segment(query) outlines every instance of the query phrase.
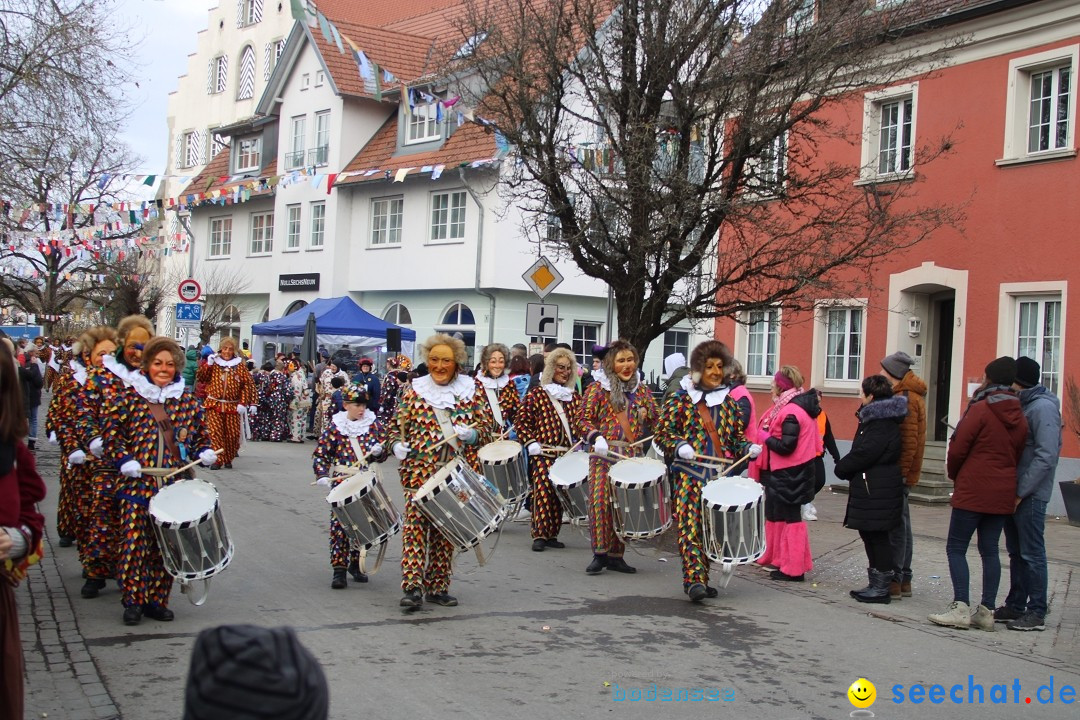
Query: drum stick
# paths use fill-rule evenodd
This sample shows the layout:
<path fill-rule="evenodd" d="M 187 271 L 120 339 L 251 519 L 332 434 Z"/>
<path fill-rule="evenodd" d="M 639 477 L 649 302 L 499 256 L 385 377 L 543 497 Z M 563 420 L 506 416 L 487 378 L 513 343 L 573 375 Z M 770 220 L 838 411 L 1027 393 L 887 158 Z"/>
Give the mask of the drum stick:
<path fill-rule="evenodd" d="M 622 460 L 633 459 L 631 456 L 628 456 L 617 453 L 609 449 L 607 453 L 603 454 L 594 452 L 589 453 L 590 457 L 594 457 L 602 459 L 607 459 L 614 458 Z"/>
<path fill-rule="evenodd" d="M 455 434 L 453 437 L 449 437 L 442 440 L 438 442 L 434 445 L 426 449 L 428 452 L 433 451 L 437 449 L 443 445 L 448 443 L 452 440 L 461 440 Z M 475 424 L 469 424 L 464 427 L 475 428 Z"/>
<path fill-rule="evenodd" d="M 723 458 L 701 454 L 696 454 L 693 461 L 704 460 L 717 463 L 726 464 L 732 464 L 736 461 L 730 460 L 732 459 Z"/>
<path fill-rule="evenodd" d="M 331 482 L 337 480 L 343 480 L 351 477 L 368 467 L 369 463 L 368 461 L 373 457 L 373 454 L 369 453 L 359 460 L 364 466 L 356 468 L 353 472 L 347 474 L 339 475 L 328 478 Z M 317 480 L 310 483 L 311 487 L 317 484 Z"/>
<path fill-rule="evenodd" d="M 628 445 L 628 447 L 635 447 L 643 444 L 652 440 L 654 436 L 650 435 Z"/>
<path fill-rule="evenodd" d="M 141 469 L 145 474 L 166 479 L 170 478 L 187 470 L 200 463 L 201 459 L 197 459 L 179 468 L 170 470 L 166 468 L 154 468 L 150 467 Z M 215 454 L 223 452 L 223 449 L 214 450 Z"/>

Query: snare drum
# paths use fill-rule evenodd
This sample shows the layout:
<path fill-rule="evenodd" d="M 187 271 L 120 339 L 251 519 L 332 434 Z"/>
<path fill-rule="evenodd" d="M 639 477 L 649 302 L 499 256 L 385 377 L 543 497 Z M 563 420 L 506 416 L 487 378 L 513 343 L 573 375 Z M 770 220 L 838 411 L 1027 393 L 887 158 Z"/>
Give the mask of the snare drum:
<path fill-rule="evenodd" d="M 572 522 L 577 523 L 587 522 L 590 503 L 588 491 L 589 453 L 583 452 L 569 452 L 554 461 L 549 469 L 549 478 L 559 499 L 563 509 Z"/>
<path fill-rule="evenodd" d="M 478 454 L 483 474 L 505 499 L 508 504 L 513 504 L 523 499 L 529 490 L 529 483 L 526 457 L 521 444 L 510 440 L 500 440 L 488 444 L 479 449 Z"/>
<path fill-rule="evenodd" d="M 612 495 L 614 532 L 620 537 L 630 539 L 641 539 L 653 537 L 662 533 L 670 527 L 673 519 L 667 482 L 665 482 L 666 468 L 662 461 L 646 457 L 623 459 L 611 466 L 609 473 Z"/>
<path fill-rule="evenodd" d="M 326 498 L 335 517 L 352 543 L 359 549 L 369 549 L 381 545 L 401 530 L 401 517 L 373 470 L 365 470 L 343 481 L 333 488 Z"/>
<path fill-rule="evenodd" d="M 706 484 L 702 492 L 703 549 L 709 558 L 728 567 L 753 562 L 765 553 L 765 518 L 762 488 L 760 484 L 745 478 L 734 477 L 717 479 Z"/>
<path fill-rule="evenodd" d="M 162 556 L 165 569 L 184 585 L 196 580 L 205 580 L 225 569 L 234 557 L 234 546 L 229 536 L 219 502 L 219 493 L 211 483 L 197 479 L 178 481 L 163 488 L 152 497 L 149 504 L 149 512 L 153 520 L 153 528 Z"/>
<path fill-rule="evenodd" d="M 456 458 L 442 468 L 415 493 L 413 500 L 419 509 L 459 551 L 466 551 L 480 544 L 483 539 L 497 530 L 505 517 L 506 500 L 484 476 L 476 472 L 460 458 Z"/>

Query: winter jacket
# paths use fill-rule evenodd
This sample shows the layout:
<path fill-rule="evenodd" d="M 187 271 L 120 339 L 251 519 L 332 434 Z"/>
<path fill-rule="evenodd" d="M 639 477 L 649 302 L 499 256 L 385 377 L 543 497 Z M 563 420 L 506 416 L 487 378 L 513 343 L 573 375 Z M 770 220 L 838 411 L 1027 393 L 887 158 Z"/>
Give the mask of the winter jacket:
<path fill-rule="evenodd" d="M 195 383 L 196 373 L 199 362 L 199 351 L 193 347 L 185 351 L 185 364 L 182 373 L 186 386 L 190 387 L 194 387 Z"/>
<path fill-rule="evenodd" d="M 689 368 L 685 366 L 680 366 L 672 371 L 667 380 L 663 396 L 663 400 L 665 401 L 676 392 L 680 389 L 682 378 L 690 372 Z"/>
<path fill-rule="evenodd" d="M 1051 497 L 1054 479 L 1062 444 L 1062 424 L 1059 399 L 1044 386 L 1037 386 L 1019 391 L 1019 398 L 1028 427 L 1026 442 L 1017 467 L 1017 496 L 1023 498 L 1031 496 L 1043 502 L 1048 502 Z"/>
<path fill-rule="evenodd" d="M 858 410 L 859 424 L 849 452 L 837 462 L 834 472 L 838 478 L 849 481 L 850 485 L 844 525 L 849 528 L 866 531 L 883 531 L 892 529 L 900 523 L 903 503 L 903 477 L 898 463 L 902 454 L 902 424 L 908 415 L 908 399 L 901 394 L 889 398 L 874 400 Z"/>
<path fill-rule="evenodd" d="M 948 475 L 954 482 L 954 490 L 951 502 L 952 507 L 980 513 L 1010 515 L 1014 512 L 1017 487 L 1017 466 L 1026 442 L 1028 427 L 1017 393 L 1002 385 L 990 385 L 977 392 L 960 420 L 949 444 L 946 466 Z"/>
<path fill-rule="evenodd" d="M 41 403 L 41 393 L 43 385 L 43 377 L 39 365 L 35 362 L 30 362 L 24 367 L 19 367 L 19 378 L 21 382 L 24 407 L 28 409 L 39 407 Z"/>
<path fill-rule="evenodd" d="M 896 395 L 904 395 L 908 402 L 908 413 L 901 426 L 902 450 L 899 465 L 907 486 L 915 486 L 919 482 L 925 447 L 927 414 L 925 397 L 927 392 L 927 384 L 910 370 L 892 388 Z"/>
<path fill-rule="evenodd" d="M 788 411 L 786 407 L 779 412 L 782 419 L 778 436 L 775 431 L 775 419 L 773 423 L 774 432 L 763 441 L 769 455 L 767 471 L 762 477 L 768 506 L 770 501 L 798 507 L 813 500 L 816 481 L 815 459 L 821 448 L 821 439 L 815 422 L 800 422 L 798 414 Z M 815 391 L 811 390 L 794 397 L 790 402 L 805 412 L 811 419 L 816 418 L 820 411 L 819 399 Z M 805 461 L 792 465 L 782 461 L 792 455 L 806 440 L 800 436 L 808 434 L 815 443 L 815 449 Z"/>
<path fill-rule="evenodd" d="M 365 388 L 368 394 L 368 408 L 374 412 L 378 412 L 380 408 L 380 400 L 381 384 L 377 374 L 358 372 L 352 377 L 352 382 Z"/>

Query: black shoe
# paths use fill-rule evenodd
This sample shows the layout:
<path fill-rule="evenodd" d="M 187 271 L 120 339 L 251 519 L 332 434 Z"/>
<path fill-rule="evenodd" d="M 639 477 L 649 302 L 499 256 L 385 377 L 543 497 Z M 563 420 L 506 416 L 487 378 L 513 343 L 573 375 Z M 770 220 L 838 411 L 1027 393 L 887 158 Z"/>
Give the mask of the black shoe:
<path fill-rule="evenodd" d="M 697 603 L 704 599 L 709 595 L 706 586 L 701 583 L 692 583 L 687 590 L 687 593 L 691 602 Z"/>
<path fill-rule="evenodd" d="M 218 470 L 222 469 L 222 465 L 219 463 L 214 463 L 208 468 L 211 470 Z"/>
<path fill-rule="evenodd" d="M 74 546 L 75 538 L 71 536 L 61 535 L 59 536 L 58 545 L 61 547 L 65 548 Z"/>
<path fill-rule="evenodd" d="M 227 462 L 229 463 L 225 463 L 224 468 L 227 469 L 233 469 L 233 466 L 231 462 Z"/>
<path fill-rule="evenodd" d="M 770 574 L 771 579 L 781 581 L 803 582 L 805 579 L 805 575 L 800 575 L 796 576 L 788 575 L 779 570 L 773 570 Z"/>
<path fill-rule="evenodd" d="M 719 593 L 718 589 L 714 587 L 710 586 L 706 586 L 706 598 L 714 598 L 718 597 Z"/>
<path fill-rule="evenodd" d="M 1023 616 L 1012 621 L 1008 622 L 1006 626 L 1008 630 L 1023 631 L 1045 631 L 1045 619 L 1032 612 L 1026 612 Z"/>
<path fill-rule="evenodd" d="M 636 569 L 628 565 L 622 557 L 615 557 L 613 558 L 608 558 L 607 564 L 607 568 L 614 571 L 628 574 L 632 574 L 636 573 Z"/>
<path fill-rule="evenodd" d="M 28 440 L 27 443 L 27 447 L 31 452 L 36 451 L 36 441 L 34 440 Z"/>
<path fill-rule="evenodd" d="M 125 608 L 123 616 L 123 621 L 125 625 L 136 625 L 140 623 L 143 615 L 143 608 L 137 605 L 133 605 Z"/>
<path fill-rule="evenodd" d="M 399 604 L 401 607 L 412 608 L 418 608 L 422 606 L 423 602 L 423 598 L 419 590 L 410 590 L 404 595 Z"/>
<path fill-rule="evenodd" d="M 855 599 L 863 603 L 886 604 L 890 604 L 891 600 L 890 588 L 890 584 L 894 582 L 893 577 L 891 572 L 884 572 L 872 569 L 870 571 L 870 586 L 865 590 L 854 594 Z"/>
<path fill-rule="evenodd" d="M 172 610 L 158 605 L 148 604 L 143 606 L 143 613 L 146 617 L 154 620 L 167 622 L 173 620 L 175 616 Z"/>
<path fill-rule="evenodd" d="M 439 593 L 429 593 L 424 597 L 427 602 L 446 607 L 453 607 L 458 605 L 458 601 L 455 597 L 451 596 L 445 592 Z"/>
<path fill-rule="evenodd" d="M 532 543 L 532 551 L 537 552 L 542 552 L 546 549 L 547 543 L 543 538 L 535 538 Z"/>
<path fill-rule="evenodd" d="M 995 623 L 1007 623 L 1012 621 L 1021 619 L 1024 615 L 1024 612 L 1015 610 L 1006 606 L 1001 606 L 994 610 L 993 615 Z"/>
<path fill-rule="evenodd" d="M 361 583 L 367 583 L 369 579 L 367 574 L 361 572 L 358 560 L 354 560 L 349 564 L 348 569 L 349 574 L 353 577 L 354 582 Z"/>
<path fill-rule="evenodd" d="M 98 597 L 101 590 L 105 588 L 106 584 L 106 580 L 102 579 L 88 578 L 81 589 L 81 595 L 83 598 L 90 599 Z"/>
<path fill-rule="evenodd" d="M 608 564 L 608 559 L 606 555 L 602 555 L 594 554 L 593 559 L 586 569 L 585 573 L 592 575 L 600 574 Z"/>
<path fill-rule="evenodd" d="M 545 540 L 545 546 L 550 548 L 561 549 L 566 548 L 565 544 L 558 540 L 554 538 L 549 539 Z"/>
<path fill-rule="evenodd" d="M 347 586 L 346 575 L 346 571 L 341 569 L 334 569 L 332 580 L 330 587 L 333 589 L 345 589 Z"/>

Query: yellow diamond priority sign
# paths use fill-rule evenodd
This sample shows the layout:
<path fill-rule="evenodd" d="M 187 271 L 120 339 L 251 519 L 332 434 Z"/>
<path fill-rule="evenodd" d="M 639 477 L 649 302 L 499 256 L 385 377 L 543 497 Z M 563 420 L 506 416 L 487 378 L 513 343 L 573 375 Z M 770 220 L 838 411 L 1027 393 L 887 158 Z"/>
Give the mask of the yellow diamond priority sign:
<path fill-rule="evenodd" d="M 564 279 L 552 263 L 545 257 L 540 257 L 522 276 L 525 281 L 541 300 L 554 290 Z"/>

